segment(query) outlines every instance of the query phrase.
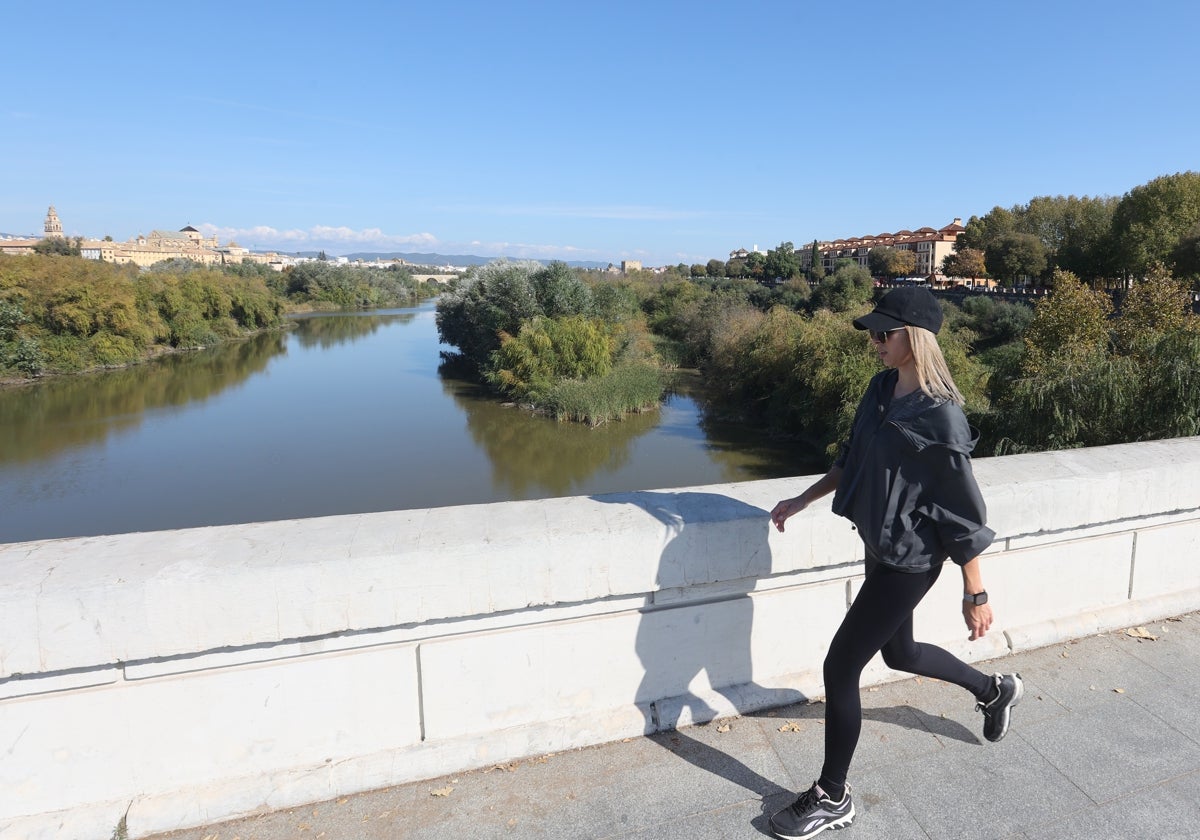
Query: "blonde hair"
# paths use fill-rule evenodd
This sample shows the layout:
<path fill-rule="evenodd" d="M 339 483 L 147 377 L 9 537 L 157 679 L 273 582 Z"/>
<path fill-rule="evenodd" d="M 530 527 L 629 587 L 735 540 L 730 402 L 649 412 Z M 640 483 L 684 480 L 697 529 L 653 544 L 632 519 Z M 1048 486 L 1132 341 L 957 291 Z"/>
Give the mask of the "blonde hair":
<path fill-rule="evenodd" d="M 954 382 L 934 333 L 924 328 L 906 325 L 906 330 L 919 384 L 922 391 L 932 397 L 951 401 L 961 406 L 965 401 Z"/>

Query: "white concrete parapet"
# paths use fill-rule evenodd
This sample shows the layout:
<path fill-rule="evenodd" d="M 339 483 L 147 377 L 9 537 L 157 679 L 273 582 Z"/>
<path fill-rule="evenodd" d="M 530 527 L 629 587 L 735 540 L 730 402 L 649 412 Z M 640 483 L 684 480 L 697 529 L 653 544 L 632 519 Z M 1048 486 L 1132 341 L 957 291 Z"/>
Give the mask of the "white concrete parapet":
<path fill-rule="evenodd" d="M 0 606 L 0 839 L 109 838 L 124 815 L 131 838 L 629 736 L 822 694 L 821 667 L 826 647 L 861 578 L 861 548 L 849 523 L 828 513 L 828 499 L 790 520 L 785 535 L 770 529 L 766 512 L 812 480 L 798 479 L 2 545 L 0 559 L 7 577 Z M 921 636 L 974 661 L 1200 608 L 1200 437 L 979 460 L 974 464 L 998 539 L 985 558 L 984 573 L 998 619 L 993 634 L 968 643 L 959 610 L 960 577 L 950 568 L 918 611 Z M 895 676 L 877 662 L 866 677 L 877 682 Z"/>

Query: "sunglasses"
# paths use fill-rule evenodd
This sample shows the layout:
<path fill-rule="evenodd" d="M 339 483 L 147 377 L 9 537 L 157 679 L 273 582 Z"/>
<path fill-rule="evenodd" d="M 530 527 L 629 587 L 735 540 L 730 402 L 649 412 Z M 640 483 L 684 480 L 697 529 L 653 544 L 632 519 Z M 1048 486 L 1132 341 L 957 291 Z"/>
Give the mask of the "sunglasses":
<path fill-rule="evenodd" d="M 868 330 L 870 338 L 875 341 L 881 343 L 886 343 L 891 334 L 904 330 L 904 327 L 900 327 L 882 331 L 872 330 Z"/>

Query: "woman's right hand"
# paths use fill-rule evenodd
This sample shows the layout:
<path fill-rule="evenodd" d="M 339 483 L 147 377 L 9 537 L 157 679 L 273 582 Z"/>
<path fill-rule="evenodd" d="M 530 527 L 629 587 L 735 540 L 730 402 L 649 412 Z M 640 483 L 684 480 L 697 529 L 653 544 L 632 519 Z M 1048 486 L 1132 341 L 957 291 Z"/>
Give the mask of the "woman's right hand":
<path fill-rule="evenodd" d="M 781 501 L 775 506 L 770 515 L 773 523 L 779 532 L 784 532 L 786 520 L 793 515 L 803 510 L 807 505 L 802 495 Z"/>

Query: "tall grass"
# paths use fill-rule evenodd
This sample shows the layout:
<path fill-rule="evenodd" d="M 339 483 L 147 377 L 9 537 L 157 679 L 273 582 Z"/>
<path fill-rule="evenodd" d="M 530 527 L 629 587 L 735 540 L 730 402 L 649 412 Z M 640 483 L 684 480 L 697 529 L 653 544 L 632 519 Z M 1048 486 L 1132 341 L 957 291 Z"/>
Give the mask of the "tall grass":
<path fill-rule="evenodd" d="M 658 406 L 665 388 L 665 373 L 654 365 L 643 362 L 626 362 L 615 367 L 606 375 L 584 380 L 562 380 L 554 384 L 546 393 L 540 406 L 557 419 L 588 423 L 592 427 L 620 418 L 627 413 L 643 411 Z"/>

